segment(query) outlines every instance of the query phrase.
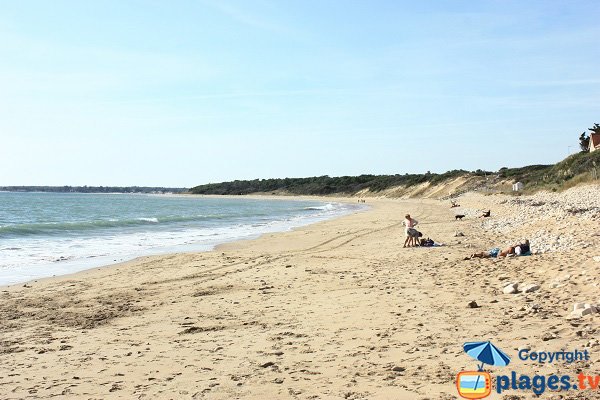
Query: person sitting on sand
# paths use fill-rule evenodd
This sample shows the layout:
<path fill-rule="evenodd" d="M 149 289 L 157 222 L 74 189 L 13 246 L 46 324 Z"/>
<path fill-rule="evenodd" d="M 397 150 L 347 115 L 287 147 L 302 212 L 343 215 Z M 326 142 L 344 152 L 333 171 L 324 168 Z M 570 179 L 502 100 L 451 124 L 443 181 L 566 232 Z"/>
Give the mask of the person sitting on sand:
<path fill-rule="evenodd" d="M 483 212 L 481 216 L 480 217 L 480 218 L 484 218 L 492 216 L 491 215 L 491 210 L 489 210 L 484 212 Z"/>
<path fill-rule="evenodd" d="M 419 223 L 415 219 L 411 218 L 410 214 L 407 214 L 404 221 L 406 238 L 404 244 L 404 248 L 408 246 L 413 246 L 417 245 L 418 231 L 414 227 Z"/>

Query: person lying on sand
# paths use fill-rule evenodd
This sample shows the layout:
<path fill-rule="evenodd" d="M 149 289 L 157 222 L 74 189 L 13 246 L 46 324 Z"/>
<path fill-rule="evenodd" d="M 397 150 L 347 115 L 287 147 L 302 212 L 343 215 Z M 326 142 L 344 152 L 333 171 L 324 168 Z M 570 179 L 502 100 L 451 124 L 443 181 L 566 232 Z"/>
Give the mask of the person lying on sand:
<path fill-rule="evenodd" d="M 468 257 L 465 257 L 464 260 L 467 260 L 475 258 L 493 258 L 497 257 L 500 252 L 500 248 L 494 248 L 488 251 L 484 251 L 477 253 L 475 253 Z"/>
<path fill-rule="evenodd" d="M 451 206 L 450 208 L 460 207 L 461 206 L 454 201 L 451 201 Z"/>
<path fill-rule="evenodd" d="M 513 255 L 518 256 L 528 254 L 530 254 L 530 244 L 528 238 L 525 242 L 514 245 L 507 248 L 498 254 L 498 257 L 505 257 Z"/>
<path fill-rule="evenodd" d="M 442 243 L 438 243 L 433 240 L 429 238 L 425 239 L 421 238 L 423 239 L 420 239 L 419 244 L 421 247 L 440 247 L 445 245 Z"/>
<path fill-rule="evenodd" d="M 465 258 L 465 260 L 476 258 L 488 258 L 503 257 L 514 256 L 527 255 L 531 254 L 530 247 L 530 243 L 528 239 L 521 243 L 508 247 L 500 252 L 500 248 L 495 248 L 490 250 L 472 254 L 471 256 Z"/>
<path fill-rule="evenodd" d="M 491 210 L 489 210 L 484 212 L 483 212 L 481 216 L 480 217 L 480 218 L 484 218 L 492 216 L 491 215 Z"/>

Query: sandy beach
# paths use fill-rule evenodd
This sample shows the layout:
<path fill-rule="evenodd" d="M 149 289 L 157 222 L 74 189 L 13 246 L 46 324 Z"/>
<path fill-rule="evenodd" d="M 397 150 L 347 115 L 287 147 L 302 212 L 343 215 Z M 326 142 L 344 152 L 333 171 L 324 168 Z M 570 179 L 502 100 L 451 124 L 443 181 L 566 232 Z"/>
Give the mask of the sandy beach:
<path fill-rule="evenodd" d="M 597 374 L 600 368 L 599 314 L 594 312 L 577 318 L 570 315 L 575 303 L 599 304 L 600 254 L 599 185 L 576 188 L 561 194 L 540 194 L 530 197 L 471 194 L 458 199 L 461 208 L 450 208 L 448 202 L 426 199 L 367 199 L 368 210 L 283 233 L 267 234 L 258 239 L 227 244 L 211 252 L 142 258 L 120 265 L 3 288 L 0 292 L 0 399 L 74 398 L 93 399 L 457 399 L 455 376 L 462 370 L 476 370 L 477 362 L 462 351 L 463 342 L 490 340 L 513 358 L 508 370 L 524 374 Z M 544 364 L 517 359 L 518 350 L 528 347 L 534 351 L 590 350 L 590 361 Z M 517 242 L 525 238 L 531 239 L 534 254 L 524 258 L 463 260 L 471 253 Z M 431 248 L 402 248 L 404 237 L 402 218 L 407 212 L 419 221 L 419 230 L 444 246 Z M 600 391 L 545 392 L 540 398 L 565 399 L 600 399 Z M 534 399 L 533 392 L 509 390 L 504 395 L 492 394 L 489 398 Z M 504 294 L 505 286 L 518 282 L 517 294 Z M 492 209 L 491 219 L 477 218 L 481 210 Z M 454 219 L 457 212 L 467 215 L 461 222 Z M 506 372 L 501 368 L 490 367 L 491 374 Z"/>

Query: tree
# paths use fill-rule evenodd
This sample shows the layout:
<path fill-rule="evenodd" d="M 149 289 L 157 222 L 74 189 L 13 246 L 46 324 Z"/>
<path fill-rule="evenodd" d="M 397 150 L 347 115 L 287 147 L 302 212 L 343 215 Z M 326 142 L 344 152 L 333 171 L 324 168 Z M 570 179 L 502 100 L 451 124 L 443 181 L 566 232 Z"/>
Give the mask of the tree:
<path fill-rule="evenodd" d="M 582 152 L 587 152 L 589 149 L 589 145 L 590 137 L 585 133 L 587 132 L 584 132 L 580 135 L 579 140 L 579 144 Z"/>

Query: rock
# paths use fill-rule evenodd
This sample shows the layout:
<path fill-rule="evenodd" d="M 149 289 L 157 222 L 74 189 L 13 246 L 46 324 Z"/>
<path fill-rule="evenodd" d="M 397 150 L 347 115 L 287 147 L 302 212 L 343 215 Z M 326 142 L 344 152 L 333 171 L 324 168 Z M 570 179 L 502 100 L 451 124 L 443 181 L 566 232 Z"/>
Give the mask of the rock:
<path fill-rule="evenodd" d="M 394 366 L 392 369 L 392 371 L 397 372 L 403 372 L 407 369 L 404 367 L 398 366 Z"/>
<path fill-rule="evenodd" d="M 515 283 L 511 283 L 503 288 L 503 293 L 506 294 L 514 294 L 518 292 L 517 288 L 519 284 Z"/>
<path fill-rule="evenodd" d="M 527 351 L 531 350 L 531 346 L 527 345 L 523 346 L 520 346 L 518 349 L 518 351 Z"/>
<path fill-rule="evenodd" d="M 462 232 L 458 231 L 456 231 L 454 235 L 454 237 L 463 237 L 465 236 Z"/>
<path fill-rule="evenodd" d="M 260 365 L 261 368 L 266 368 L 272 366 L 276 365 L 274 364 L 276 363 L 270 361 Z"/>
<path fill-rule="evenodd" d="M 600 341 L 597 339 L 593 339 L 595 340 L 591 340 L 587 343 L 586 347 L 595 347 L 600 346 Z"/>
<path fill-rule="evenodd" d="M 599 312 L 599 310 L 596 305 L 591 304 L 587 303 L 575 303 L 573 307 L 573 311 L 571 312 L 570 316 L 574 318 L 580 318 L 586 315 L 589 315 L 594 313 Z"/>
<path fill-rule="evenodd" d="M 470 308 L 477 308 L 481 307 L 477 304 L 477 302 L 473 300 L 471 301 L 466 305 Z"/>
<path fill-rule="evenodd" d="M 592 309 L 590 308 L 585 308 L 581 309 L 578 309 L 574 310 L 571 314 L 571 316 L 578 318 L 580 318 L 586 315 L 589 315 L 593 313 Z"/>
<path fill-rule="evenodd" d="M 595 305 L 590 304 L 586 303 L 584 308 L 587 309 L 588 309 L 588 308 L 592 310 L 592 313 L 596 313 L 598 311 Z"/>
<path fill-rule="evenodd" d="M 282 378 L 275 378 L 273 382 L 277 384 L 282 384 L 284 381 L 284 379 Z"/>
<path fill-rule="evenodd" d="M 536 284 L 528 284 L 523 287 L 522 290 L 525 293 L 530 293 L 540 289 L 540 285 Z"/>
<path fill-rule="evenodd" d="M 538 304 L 534 303 L 526 306 L 526 311 L 530 313 L 536 313 L 540 312 L 542 307 Z"/>
<path fill-rule="evenodd" d="M 544 334 L 542 338 L 543 341 L 548 341 L 556 338 L 556 335 L 552 333 L 548 332 L 549 333 Z"/>

